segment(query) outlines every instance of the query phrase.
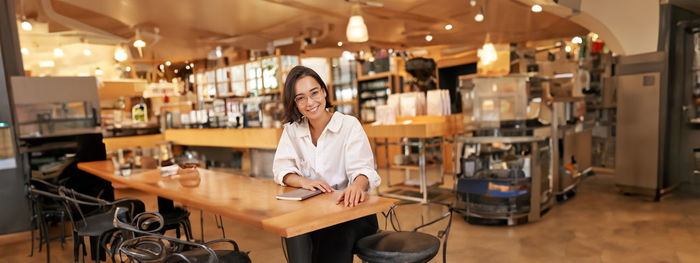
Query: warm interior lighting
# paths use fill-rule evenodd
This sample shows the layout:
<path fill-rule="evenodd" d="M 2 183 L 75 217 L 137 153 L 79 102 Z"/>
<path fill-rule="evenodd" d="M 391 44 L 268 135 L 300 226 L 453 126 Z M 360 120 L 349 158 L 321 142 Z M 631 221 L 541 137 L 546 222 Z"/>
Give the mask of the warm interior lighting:
<path fill-rule="evenodd" d="M 429 42 L 432 41 L 433 37 L 433 36 L 429 34 L 425 36 L 425 40 Z"/>
<path fill-rule="evenodd" d="M 538 13 L 542 11 L 542 6 L 541 6 L 538 4 L 534 4 L 533 6 L 532 4 L 531 11 L 537 13 Z"/>
<path fill-rule="evenodd" d="M 484 20 L 484 16 L 481 11 L 474 17 L 474 18 L 476 22 L 482 22 Z"/>
<path fill-rule="evenodd" d="M 363 18 L 360 13 L 360 5 L 354 5 L 352 11 L 352 16 L 350 17 L 346 31 L 346 36 L 349 42 L 364 42 L 368 41 L 368 30 Z"/>
<path fill-rule="evenodd" d="M 445 30 L 450 30 L 454 27 L 450 24 L 448 24 L 444 26 Z"/>
<path fill-rule="evenodd" d="M 178 74 L 179 70 L 178 69 L 174 69 L 174 73 L 177 74 Z"/>
<path fill-rule="evenodd" d="M 370 57 L 369 60 L 369 62 L 374 62 L 375 60 L 375 58 L 374 57 Z"/>
<path fill-rule="evenodd" d="M 480 59 L 480 63 L 483 65 L 487 65 L 497 60 L 497 53 L 494 46 L 490 41 L 489 35 L 487 34 L 485 42 L 485 44 L 479 49 L 477 54 Z"/>
<path fill-rule="evenodd" d="M 191 63 L 188 65 L 192 68 L 195 66 L 193 65 L 195 64 Z"/>
<path fill-rule="evenodd" d="M 115 60 L 119 62 L 122 62 L 126 60 L 128 56 L 125 50 L 125 49 L 120 46 L 119 46 L 115 49 L 114 58 Z"/>
<path fill-rule="evenodd" d="M 21 28 L 25 31 L 31 31 L 33 28 L 32 24 L 28 21 L 26 20 L 22 20 L 21 24 Z"/>
<path fill-rule="evenodd" d="M 87 48 L 83 50 L 83 54 L 86 56 L 90 56 L 92 53 L 90 49 Z"/>
<path fill-rule="evenodd" d="M 191 66 L 187 65 L 186 64 L 185 69 L 189 70 L 191 68 L 189 67 Z"/>
<path fill-rule="evenodd" d="M 171 61 L 166 61 L 165 64 L 166 66 L 170 66 L 172 64 Z"/>
<path fill-rule="evenodd" d="M 62 49 L 60 48 L 54 48 L 53 53 L 54 57 L 63 57 L 64 55 L 64 53 Z"/>
<path fill-rule="evenodd" d="M 21 48 L 21 53 L 25 55 L 28 55 L 29 54 L 29 50 L 26 48 Z"/>
<path fill-rule="evenodd" d="M 571 42 L 575 44 L 581 44 L 582 42 L 582 38 L 578 36 L 574 36 L 576 37 L 573 37 Z"/>
<path fill-rule="evenodd" d="M 103 73 L 103 72 L 98 66 L 95 71 L 95 75 L 97 76 L 101 76 Z"/>
<path fill-rule="evenodd" d="M 571 46 L 567 45 L 566 47 L 565 45 L 565 51 L 567 52 L 571 52 L 572 49 Z"/>
<path fill-rule="evenodd" d="M 142 48 L 146 46 L 146 44 L 143 40 L 139 39 L 138 39 L 134 41 L 133 46 L 137 48 Z"/>
<path fill-rule="evenodd" d="M 476 0 L 470 0 L 469 3 L 471 7 L 477 6 L 476 5 Z"/>
<path fill-rule="evenodd" d="M 593 41 L 597 41 L 599 37 L 598 34 L 594 33 L 592 33 L 591 37 Z"/>
<path fill-rule="evenodd" d="M 126 66 L 125 70 L 126 72 L 130 72 L 131 71 L 131 67 L 130 66 Z"/>
<path fill-rule="evenodd" d="M 343 43 L 344 42 L 341 41 L 337 42 L 337 46 L 342 47 Z"/>
<path fill-rule="evenodd" d="M 164 65 L 162 64 L 159 65 L 159 70 L 162 71 L 164 71 Z"/>
<path fill-rule="evenodd" d="M 55 64 L 53 60 L 48 60 L 44 61 L 40 61 L 39 63 L 39 67 L 44 68 L 50 67 L 54 67 L 55 65 Z"/>

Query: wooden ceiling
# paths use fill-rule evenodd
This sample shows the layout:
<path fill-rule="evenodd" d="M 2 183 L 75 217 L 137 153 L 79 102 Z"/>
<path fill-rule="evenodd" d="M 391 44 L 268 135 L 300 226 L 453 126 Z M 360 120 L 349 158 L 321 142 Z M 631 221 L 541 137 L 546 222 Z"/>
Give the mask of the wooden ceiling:
<path fill-rule="evenodd" d="M 483 44 L 486 33 L 490 34 L 492 41 L 497 43 L 516 42 L 557 38 L 566 38 L 587 33 L 586 29 L 570 21 L 552 14 L 531 12 L 530 7 L 518 1 L 508 0 L 478 0 L 474 8 L 465 0 L 373 0 L 366 3 L 362 0 L 348 2 L 343 0 L 209 0 L 99 0 L 15 0 L 17 15 L 21 15 L 21 4 L 24 4 L 24 14 L 31 19 L 49 23 L 49 34 L 81 34 L 82 30 L 55 18 L 58 14 L 117 36 L 118 38 L 104 38 L 98 34 L 87 33 L 83 36 L 93 43 L 117 44 L 133 41 L 135 29 L 139 29 L 147 43 L 144 58 L 155 60 L 169 59 L 175 61 L 206 57 L 216 46 L 222 46 L 226 52 L 241 50 L 265 50 L 275 39 L 294 38 L 295 42 L 284 50 L 300 50 L 303 37 L 315 37 L 318 41 L 305 49 L 337 48 L 337 41 L 346 41 L 345 30 L 354 4 L 360 5 L 369 33 L 369 41 L 361 44 L 344 43 L 343 49 L 352 51 L 374 47 L 406 48 L 436 45 L 463 46 L 474 49 Z M 474 17 L 481 7 L 484 11 L 485 19 L 482 23 L 475 22 Z M 425 34 L 433 35 L 432 43 L 425 40 Z M 448 31 L 443 28 L 447 24 L 453 24 L 453 29 Z M 159 40 L 153 45 L 157 33 Z"/>

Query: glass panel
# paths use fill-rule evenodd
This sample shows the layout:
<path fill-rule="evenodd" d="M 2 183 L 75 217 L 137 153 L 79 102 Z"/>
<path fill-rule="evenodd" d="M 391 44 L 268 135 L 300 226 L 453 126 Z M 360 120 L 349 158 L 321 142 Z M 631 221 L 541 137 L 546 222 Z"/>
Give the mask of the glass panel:
<path fill-rule="evenodd" d="M 262 74 L 263 78 L 263 82 L 265 91 L 271 91 L 279 89 L 278 77 L 279 71 L 279 57 L 273 57 L 267 58 L 262 60 L 263 69 Z"/>
<path fill-rule="evenodd" d="M 229 79 L 229 73 L 227 68 L 221 68 L 216 70 L 216 78 L 217 82 L 221 82 L 228 81 Z"/>
<path fill-rule="evenodd" d="M 208 97 L 211 98 L 215 97 L 216 95 L 216 88 L 214 84 L 208 84 L 207 87 Z"/>
<path fill-rule="evenodd" d="M 206 83 L 215 83 L 215 72 L 213 71 L 208 71 L 205 73 L 206 77 Z"/>
<path fill-rule="evenodd" d="M 245 65 L 246 73 L 246 87 L 248 91 L 256 95 L 261 93 L 262 89 L 262 74 L 261 63 L 257 62 L 250 62 Z"/>
<path fill-rule="evenodd" d="M 14 151 L 13 146 L 10 126 L 5 123 L 0 122 L 0 169 L 8 169 L 16 167 Z"/>
<path fill-rule="evenodd" d="M 233 95 L 238 96 L 245 96 L 245 82 L 241 81 L 237 81 L 239 82 L 233 82 L 232 85 L 232 89 Z"/>
<path fill-rule="evenodd" d="M 223 82 L 225 83 L 218 83 L 217 85 L 218 91 L 220 96 L 228 96 L 230 91 L 229 90 L 229 83 L 227 82 Z"/>
<path fill-rule="evenodd" d="M 231 80 L 234 81 L 243 81 L 245 78 L 245 72 L 244 65 L 238 65 L 230 68 L 231 74 Z"/>

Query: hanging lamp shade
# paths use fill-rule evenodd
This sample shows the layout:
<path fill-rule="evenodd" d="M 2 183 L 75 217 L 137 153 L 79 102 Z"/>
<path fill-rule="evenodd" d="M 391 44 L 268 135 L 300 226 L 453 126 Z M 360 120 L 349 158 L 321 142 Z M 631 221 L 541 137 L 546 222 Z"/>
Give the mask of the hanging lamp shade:
<path fill-rule="evenodd" d="M 346 37 L 349 42 L 364 42 L 368 41 L 368 30 L 363 18 L 360 13 L 360 9 L 359 5 L 355 5 L 353 8 L 352 16 L 350 17 L 346 31 Z"/>
<path fill-rule="evenodd" d="M 478 49 L 477 54 L 477 55 L 480 59 L 480 63 L 483 65 L 488 65 L 493 62 L 497 60 L 497 53 L 494 45 L 490 42 L 490 37 L 487 33 L 485 42 L 482 48 Z"/>

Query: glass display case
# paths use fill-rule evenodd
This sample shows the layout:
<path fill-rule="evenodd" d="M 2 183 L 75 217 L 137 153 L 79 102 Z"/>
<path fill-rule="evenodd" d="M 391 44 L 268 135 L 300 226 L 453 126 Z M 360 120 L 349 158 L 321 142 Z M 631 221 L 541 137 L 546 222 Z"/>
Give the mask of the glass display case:
<path fill-rule="evenodd" d="M 230 73 L 230 69 L 228 68 L 218 68 L 220 69 L 216 69 L 216 83 L 218 94 L 218 96 L 228 96 L 230 92 L 230 78 L 229 80 Z"/>

